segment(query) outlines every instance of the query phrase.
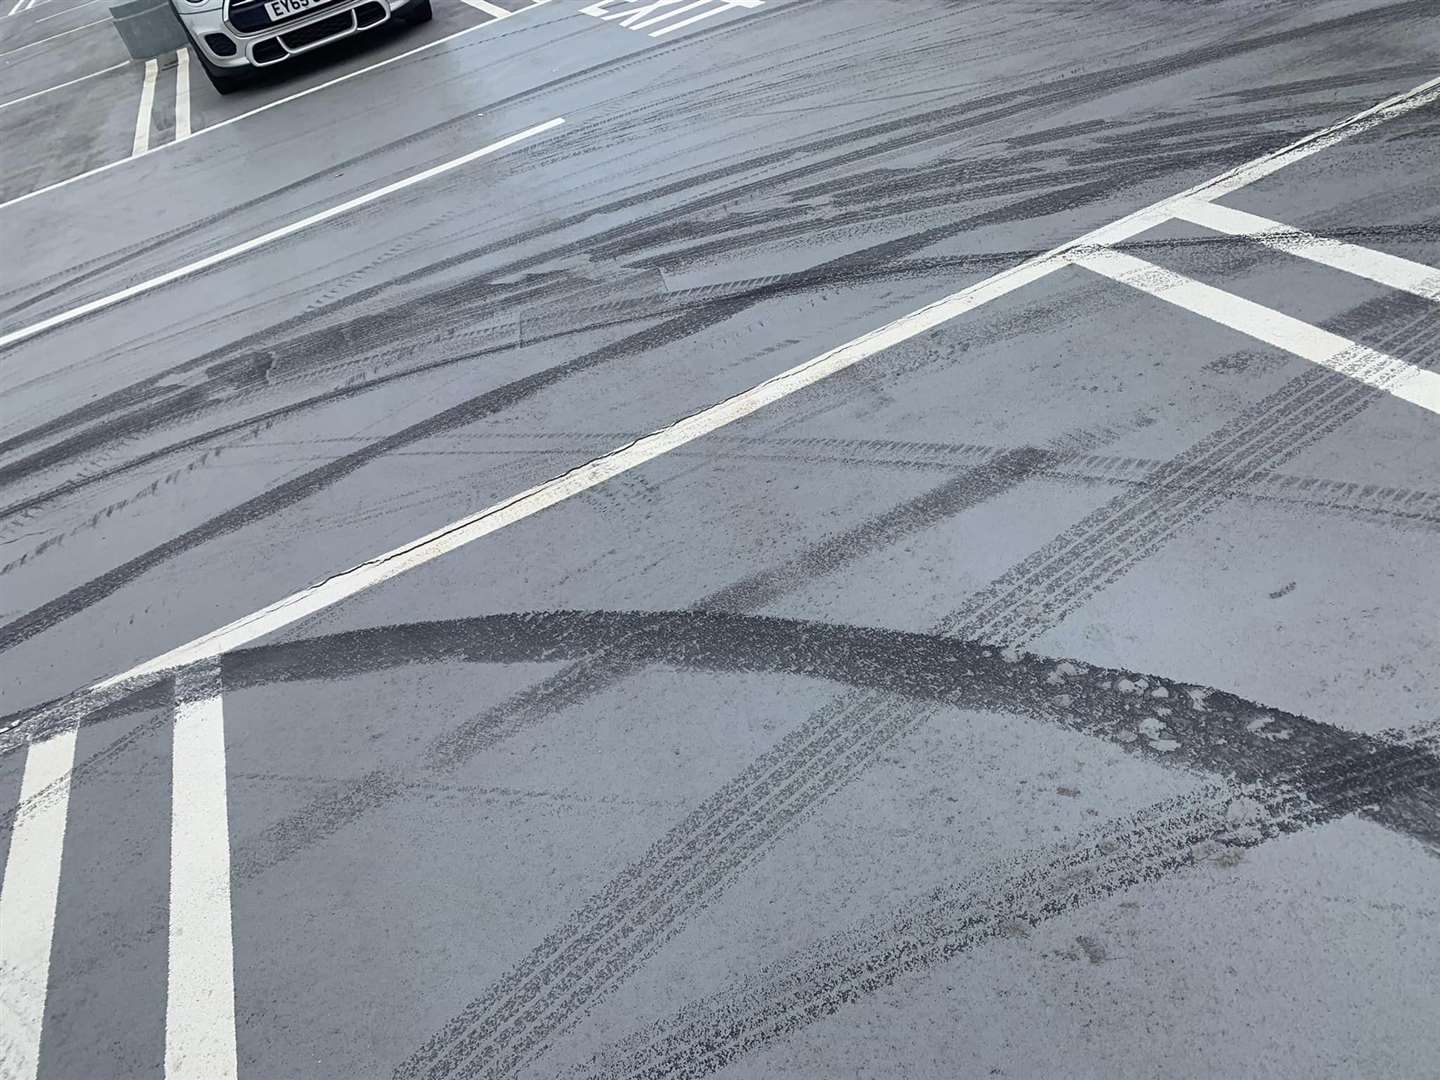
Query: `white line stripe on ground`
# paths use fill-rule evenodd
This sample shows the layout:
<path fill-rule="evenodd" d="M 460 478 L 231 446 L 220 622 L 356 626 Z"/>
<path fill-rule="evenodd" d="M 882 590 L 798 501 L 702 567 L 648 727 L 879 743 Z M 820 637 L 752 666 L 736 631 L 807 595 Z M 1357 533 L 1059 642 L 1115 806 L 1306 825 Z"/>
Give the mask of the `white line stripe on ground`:
<path fill-rule="evenodd" d="M 145 69 L 132 146 L 132 156 L 142 154 L 148 151 L 156 81 L 158 73 L 158 62 L 154 59 L 150 59 L 145 62 Z"/>
<path fill-rule="evenodd" d="M 512 12 L 488 0 L 462 0 L 462 2 L 475 9 L 497 18 L 504 18 L 509 16 Z"/>
<path fill-rule="evenodd" d="M 114 65 L 38 91 L 33 92 L 18 98 L 0 104 L 0 110 L 44 95 L 128 66 L 130 61 L 122 61 Z"/>
<path fill-rule="evenodd" d="M 1386 286 L 1432 300 L 1440 300 L 1440 269 L 1375 250 L 1317 235 L 1237 209 L 1206 201 L 1181 202 L 1174 210 L 1177 217 L 1217 232 L 1252 240 L 1267 247 L 1365 278 Z"/>
<path fill-rule="evenodd" d="M 687 12 L 714 2 L 714 0 L 694 0 L 678 8 L 671 8 L 638 22 L 635 21 L 638 15 L 643 14 L 643 11 L 632 14 L 620 21 L 619 25 L 638 31 L 655 24 L 669 20 Z M 621 12 L 606 16 L 606 18 L 615 18 L 625 13 Z"/>
<path fill-rule="evenodd" d="M 7 17 L 17 14 L 20 9 L 26 2 L 26 0 L 16 0 L 16 2 L 7 14 Z"/>
<path fill-rule="evenodd" d="M 248 111 L 204 127 L 192 134 L 197 136 L 218 130 L 367 74 L 378 69 L 400 62 L 474 32 L 494 25 L 498 18 L 487 22 L 465 28 L 352 72 L 341 75 L 319 84 L 256 107 Z M 7 208 L 119 167 L 135 160 L 133 156 L 116 160 L 12 198 L 0 203 L 0 210 Z M 550 0 L 532 0 L 531 7 L 510 14 L 520 14 L 550 2 Z M 178 144 L 173 141 L 154 148 L 146 153 L 157 153 Z"/>
<path fill-rule="evenodd" d="M 332 207 L 126 288 L 64 311 L 41 321 L 0 336 L 0 349 L 207 269 L 379 200 L 397 192 L 427 181 L 563 124 L 563 118 L 555 118 Z M 141 118 L 148 133 L 148 114 L 146 95 L 142 95 Z M 153 98 L 153 60 L 147 63 L 147 85 Z M 137 123 L 136 142 L 141 139 L 141 129 Z"/>
<path fill-rule="evenodd" d="M 218 657 L 176 672 L 172 770 L 172 810 L 168 980 L 165 1061 L 167 1080 L 233 1080 L 238 1074 L 235 1015 L 231 881 L 223 695 Z"/>
<path fill-rule="evenodd" d="M 42 17 L 35 20 L 36 25 L 45 21 L 65 15 L 95 3 L 100 2 L 100 0 L 86 0 L 86 2 Z"/>
<path fill-rule="evenodd" d="M 175 120 L 175 142 L 189 138 L 191 134 L 190 81 L 189 52 L 187 47 L 181 47 L 177 52 Z"/>
<path fill-rule="evenodd" d="M 1283 313 L 1122 252 L 1101 248 L 1070 252 L 1066 258 L 1073 263 L 1295 355 L 1372 386 L 1440 415 L 1440 373 L 1423 369 Z"/>
<path fill-rule="evenodd" d="M 72 729 L 45 742 L 28 747 L 18 812 L 14 820 L 0 899 L 0 1056 L 0 1074 L 9 1080 L 33 1080 L 37 1073 L 47 990 L 70 787 L 67 779 L 74 765 L 76 731 Z"/>
<path fill-rule="evenodd" d="M 0 59 L 23 51 L 58 39 L 91 27 L 98 26 L 104 23 L 110 23 L 110 19 L 106 18 L 88 23 L 81 26 L 69 29 L 42 39 L 37 40 L 0 53 Z"/>
<path fill-rule="evenodd" d="M 721 0 L 725 6 L 717 7 L 664 27 L 651 33 L 651 37 L 659 37 L 678 30 L 716 15 L 742 8 L 756 7 L 761 6 L 751 0 Z"/>

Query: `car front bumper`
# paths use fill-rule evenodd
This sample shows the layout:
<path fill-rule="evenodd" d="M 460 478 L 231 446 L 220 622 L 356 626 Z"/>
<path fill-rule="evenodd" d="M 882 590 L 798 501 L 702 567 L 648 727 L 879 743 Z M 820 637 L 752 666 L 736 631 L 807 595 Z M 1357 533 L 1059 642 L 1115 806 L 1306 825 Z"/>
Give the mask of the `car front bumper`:
<path fill-rule="evenodd" d="M 221 4 L 208 4 L 201 10 L 184 10 L 191 6 L 187 0 L 174 0 L 176 12 L 197 47 L 213 67 L 231 69 L 268 67 L 282 62 L 290 57 L 381 25 L 421 0 L 340 0 L 294 18 L 252 29 L 239 29 L 233 21 L 229 0 Z M 215 46 L 227 40 L 234 45 L 234 54 L 227 55 Z"/>

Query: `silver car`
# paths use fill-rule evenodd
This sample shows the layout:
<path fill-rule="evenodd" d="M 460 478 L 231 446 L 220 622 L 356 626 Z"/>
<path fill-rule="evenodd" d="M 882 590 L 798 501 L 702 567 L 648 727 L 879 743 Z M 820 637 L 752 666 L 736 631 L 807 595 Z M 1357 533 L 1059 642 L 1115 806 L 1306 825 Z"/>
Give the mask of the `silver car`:
<path fill-rule="evenodd" d="M 393 18 L 417 25 L 431 19 L 431 0 L 171 0 L 197 57 L 217 91 L 224 94 L 242 85 L 254 70 L 280 64 L 292 56 L 384 24 Z"/>

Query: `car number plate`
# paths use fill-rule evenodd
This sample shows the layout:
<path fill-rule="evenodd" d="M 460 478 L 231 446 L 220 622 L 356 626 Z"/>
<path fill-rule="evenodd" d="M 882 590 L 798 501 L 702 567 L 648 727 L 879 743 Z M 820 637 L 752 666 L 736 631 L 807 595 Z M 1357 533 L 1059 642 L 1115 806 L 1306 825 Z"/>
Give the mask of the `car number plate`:
<path fill-rule="evenodd" d="M 289 17 L 320 6 L 328 0 L 267 0 L 265 7 L 272 20 L 279 21 Z"/>

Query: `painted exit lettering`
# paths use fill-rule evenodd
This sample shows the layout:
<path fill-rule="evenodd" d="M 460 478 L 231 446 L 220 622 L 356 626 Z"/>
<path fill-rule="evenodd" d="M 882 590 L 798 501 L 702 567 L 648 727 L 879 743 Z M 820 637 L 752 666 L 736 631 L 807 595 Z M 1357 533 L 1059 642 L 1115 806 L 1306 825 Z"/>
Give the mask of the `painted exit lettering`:
<path fill-rule="evenodd" d="M 581 9 L 581 13 L 610 21 L 618 21 L 619 26 L 638 31 L 650 29 L 650 36 L 658 37 L 712 17 L 736 10 L 754 9 L 763 6 L 765 0 L 600 0 Z"/>

